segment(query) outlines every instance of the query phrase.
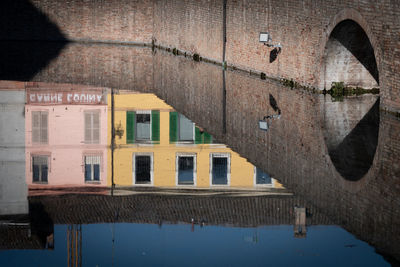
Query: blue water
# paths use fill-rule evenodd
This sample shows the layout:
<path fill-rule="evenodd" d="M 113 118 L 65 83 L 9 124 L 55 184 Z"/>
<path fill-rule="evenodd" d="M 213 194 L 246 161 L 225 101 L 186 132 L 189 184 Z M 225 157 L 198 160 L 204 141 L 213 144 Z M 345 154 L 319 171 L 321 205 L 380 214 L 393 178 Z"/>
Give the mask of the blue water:
<path fill-rule="evenodd" d="M 370 245 L 357 239 L 346 231 L 336 226 L 312 226 L 307 228 L 306 238 L 295 238 L 292 225 L 270 226 L 255 228 L 241 228 L 217 226 L 193 226 L 186 224 L 165 224 L 161 225 L 145 224 L 117 223 L 119 224 L 100 224 L 82 225 L 82 266 L 89 266 L 390 266 Z M 55 225 L 54 230 L 55 245 L 54 250 L 18 250 L 0 251 L 0 266 L 67 266 L 67 225 Z"/>

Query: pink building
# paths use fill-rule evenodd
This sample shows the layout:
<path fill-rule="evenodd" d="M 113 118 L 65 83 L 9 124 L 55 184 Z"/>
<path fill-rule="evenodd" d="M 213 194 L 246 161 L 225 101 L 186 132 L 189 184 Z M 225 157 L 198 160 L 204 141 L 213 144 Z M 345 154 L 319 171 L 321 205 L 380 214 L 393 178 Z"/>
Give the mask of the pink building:
<path fill-rule="evenodd" d="M 39 86 L 26 89 L 25 124 L 26 134 L 25 138 L 26 148 L 26 180 L 28 185 L 82 185 L 107 185 L 107 99 L 107 93 L 105 89 L 82 87 L 70 88 L 73 86 L 56 86 L 52 88 Z"/>

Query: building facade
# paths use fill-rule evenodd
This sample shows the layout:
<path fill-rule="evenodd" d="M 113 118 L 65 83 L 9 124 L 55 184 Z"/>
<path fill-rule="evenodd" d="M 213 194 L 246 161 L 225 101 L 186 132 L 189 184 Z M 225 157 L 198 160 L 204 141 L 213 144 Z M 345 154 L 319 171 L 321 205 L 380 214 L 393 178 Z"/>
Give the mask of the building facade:
<path fill-rule="evenodd" d="M 114 126 L 115 136 L 114 163 L 111 162 L 111 149 L 108 153 L 108 185 L 112 184 L 111 164 L 114 164 L 114 184 L 124 186 L 145 186 L 210 188 L 239 187 L 243 188 L 266 187 L 282 187 L 278 182 L 224 145 L 219 143 L 208 133 L 153 94 L 143 94 L 125 91 L 121 91 L 114 95 Z M 109 95 L 108 125 L 111 130 L 111 95 Z M 112 136 L 108 135 L 108 143 L 111 147 Z"/>
<path fill-rule="evenodd" d="M 28 185 L 107 185 L 107 155 L 106 151 L 107 129 L 107 107 L 106 90 L 97 88 L 65 86 L 61 85 L 47 85 L 45 86 L 33 86 L 26 89 L 25 123 L 26 133 L 25 139 L 26 151 L 26 180 Z"/>

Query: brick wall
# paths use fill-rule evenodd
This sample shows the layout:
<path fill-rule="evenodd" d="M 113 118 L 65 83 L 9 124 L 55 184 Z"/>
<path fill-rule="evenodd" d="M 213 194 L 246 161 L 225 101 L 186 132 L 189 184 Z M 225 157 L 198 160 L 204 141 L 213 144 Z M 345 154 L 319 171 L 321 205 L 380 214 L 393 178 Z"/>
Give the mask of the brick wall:
<path fill-rule="evenodd" d="M 331 160 L 325 140 L 325 120 L 324 116 L 325 100 L 318 95 L 298 90 L 292 90 L 274 82 L 262 80 L 240 72 L 227 71 L 226 76 L 226 99 L 222 91 L 223 77 L 219 67 L 207 64 L 202 64 L 171 55 L 157 54 L 154 59 L 154 75 L 155 93 L 213 134 L 219 140 L 241 155 L 246 157 L 251 163 L 262 168 L 283 183 L 284 185 L 326 212 L 334 221 L 360 238 L 369 242 L 381 250 L 400 258 L 396 240 L 400 237 L 399 224 L 400 213 L 398 209 L 400 189 L 398 178 L 400 174 L 399 134 L 400 120 L 381 113 L 378 145 L 372 165 L 364 177 L 356 182 L 347 181 L 339 174 Z M 267 115 L 276 114 L 270 103 L 270 94 L 275 101 L 282 114 L 281 119 L 273 121 L 270 129 L 266 132 L 258 129 L 258 120 Z M 222 133 L 224 108 L 226 116 L 226 134 Z M 209 84 L 201 75 L 206 75 L 218 85 Z M 350 111 L 348 119 L 353 119 Z"/>
<path fill-rule="evenodd" d="M 121 46 L 98 45 L 74 43 L 69 45 L 61 51 L 59 55 L 49 64 L 32 78 L 33 81 L 39 81 L 59 83 L 66 83 L 88 85 L 96 85 L 101 87 L 105 87 L 119 89 L 127 89 L 145 91 L 150 91 L 153 87 L 153 58 L 151 49 L 141 47 Z"/>
<path fill-rule="evenodd" d="M 35 207 L 43 207 L 46 212 L 55 224 L 128 222 L 157 224 L 162 223 L 184 223 L 191 224 L 192 217 L 198 224 L 202 219 L 208 225 L 227 225 L 239 227 L 255 227 L 265 225 L 295 224 L 294 206 L 306 206 L 315 215 L 311 218 L 307 218 L 308 225 L 331 225 L 329 219 L 312 206 L 306 203 L 300 198 L 291 196 L 269 197 L 237 197 L 221 196 L 217 197 L 209 196 L 175 196 L 142 192 L 144 193 L 140 195 L 122 196 L 75 195 L 30 197 L 31 217 L 35 211 Z M 118 219 L 114 216 L 118 210 Z"/>
<path fill-rule="evenodd" d="M 397 73 L 400 67 L 399 57 L 400 49 L 400 42 L 398 34 L 400 23 L 398 17 L 400 10 L 400 3 L 392 1 L 382 1 L 378 3 L 372 0 L 360 2 L 356 1 L 325 1 L 323 5 L 316 1 L 266 0 L 251 1 L 234 0 L 227 1 L 226 18 L 227 37 L 226 52 L 226 59 L 228 63 L 244 69 L 258 70 L 270 76 L 295 80 L 303 84 L 320 87 L 322 83 L 325 48 L 329 35 L 337 24 L 342 20 L 349 19 L 356 21 L 364 30 L 370 39 L 374 49 L 380 74 L 383 108 L 400 109 L 399 85 Z M 223 22 L 223 0 L 206 2 L 180 1 L 157 1 L 155 5 L 155 17 L 154 36 L 159 44 L 184 50 L 199 54 L 204 57 L 221 61 L 223 42 L 222 36 Z M 270 63 L 270 53 L 272 49 L 262 45 L 258 41 L 258 34 L 262 31 L 269 31 L 274 43 L 281 43 L 283 47 L 281 52 L 274 61 Z"/>
<path fill-rule="evenodd" d="M 194 1 L 192 0 L 159 0 L 155 1 L 154 20 L 154 35 L 157 44 L 190 52 L 191 53 L 197 53 L 203 56 L 217 60 L 222 62 L 223 12 L 223 1 L 207 0 Z"/>
<path fill-rule="evenodd" d="M 174 109 L 180 112 L 203 127 L 207 132 L 222 133 L 223 117 L 223 87 L 222 70 L 214 65 L 201 63 L 190 60 L 183 60 L 183 58 L 174 56 L 165 52 L 160 52 L 154 58 L 154 89 L 151 91 L 167 102 L 174 103 Z M 208 121 L 213 118 L 214 124 L 210 125 Z M 204 80 L 200 77 L 208 77 Z"/>
<path fill-rule="evenodd" d="M 400 80 L 398 76 L 400 69 L 400 19 L 400 2 L 387 0 L 377 2 L 373 0 L 357 1 L 325 1 L 322 5 L 319 1 L 271 0 L 244 1 L 240 0 L 228 0 L 225 12 L 227 40 L 226 47 L 226 59 L 228 63 L 244 69 L 251 69 L 263 72 L 270 76 L 296 80 L 301 83 L 316 86 L 321 86 L 325 48 L 330 33 L 339 22 L 346 19 L 354 20 L 363 28 L 370 40 L 375 51 L 379 71 L 382 107 L 396 111 L 400 110 Z M 206 58 L 222 61 L 223 55 L 224 0 L 146 0 L 100 1 L 94 0 L 52 1 L 48 0 L 18 1 L 4 0 L 1 5 L 3 10 L 1 18 L 0 39 L 7 40 L 11 39 L 70 40 L 145 43 L 150 44 L 153 38 L 160 45 L 200 54 Z M 258 42 L 258 34 L 262 31 L 269 31 L 274 43 L 281 43 L 283 48 L 274 61 L 270 62 L 270 49 Z"/>
<path fill-rule="evenodd" d="M 0 39 L 39 40 L 65 40 L 104 41 L 150 43 L 153 30 L 153 0 L 88 0 L 90 1 L 78 0 L 67 1 L 59 0 L 24 0 L 18 1 L 6 0 L 1 3 L 2 14 L 1 18 L 2 24 L 0 34 Z"/>
<path fill-rule="evenodd" d="M 340 21 L 346 19 L 355 20 L 367 33 L 375 50 L 380 75 L 382 94 L 382 102 L 385 107 L 400 108 L 399 88 L 399 80 L 395 70 L 399 70 L 400 65 L 399 56 L 399 45 L 400 40 L 398 34 L 400 27 L 398 16 L 400 9 L 400 3 L 392 1 L 382 1 L 378 3 L 374 1 L 325 1 L 323 5 L 314 1 L 285 1 L 275 0 L 246 2 L 238 0 L 228 2 L 227 30 L 228 28 L 227 55 L 228 62 L 247 68 L 256 69 L 275 77 L 292 78 L 304 84 L 309 84 L 315 86 L 319 85 L 320 75 L 325 47 L 329 34 Z M 261 30 L 270 32 L 274 43 L 280 42 L 283 46 L 282 51 L 274 62 L 269 63 L 269 53 L 271 49 L 258 44 L 258 34 Z"/>
<path fill-rule="evenodd" d="M 225 75 L 225 80 L 220 66 L 195 62 L 189 59 L 158 51 L 154 54 L 148 49 L 121 46 L 72 44 L 67 46 L 56 59 L 34 77 L 36 81 L 79 83 L 156 93 L 178 110 L 203 127 L 208 132 L 256 165 L 260 167 L 282 182 L 286 186 L 304 197 L 319 208 L 324 209 L 335 221 L 361 238 L 370 242 L 386 252 L 400 256 L 394 246 L 399 238 L 399 202 L 400 186 L 398 181 L 399 169 L 400 122 L 389 116 L 381 116 L 378 145 L 372 166 L 364 178 L 356 182 L 349 182 L 341 177 L 330 159 L 323 132 L 324 118 L 324 105 L 319 96 L 305 91 L 293 90 L 272 81 L 259 79 L 240 72 L 228 71 Z M 281 119 L 272 122 L 270 130 L 266 132 L 258 130 L 258 120 L 267 115 L 276 113 L 270 105 L 270 98 L 275 100 L 282 113 Z M 225 122 L 226 134 L 223 132 Z"/>

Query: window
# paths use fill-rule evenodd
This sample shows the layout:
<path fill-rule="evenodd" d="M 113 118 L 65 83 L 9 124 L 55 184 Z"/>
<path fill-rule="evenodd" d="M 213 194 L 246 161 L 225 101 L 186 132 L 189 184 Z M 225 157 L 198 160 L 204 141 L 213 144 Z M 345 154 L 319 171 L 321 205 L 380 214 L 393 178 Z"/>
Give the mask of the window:
<path fill-rule="evenodd" d="M 133 161 L 133 170 L 134 184 L 139 185 L 152 185 L 153 183 L 153 157 L 152 153 L 147 153 L 143 154 L 134 154 Z"/>
<path fill-rule="evenodd" d="M 196 155 L 194 154 L 178 154 L 176 158 L 176 173 L 177 185 L 195 185 L 196 173 Z"/>
<path fill-rule="evenodd" d="M 157 109 L 152 111 L 148 110 L 146 111 L 128 111 L 126 116 L 127 142 L 128 144 L 132 144 L 136 142 L 138 143 L 159 142 L 160 138 L 160 132 L 159 128 L 160 118 L 160 113 Z"/>
<path fill-rule="evenodd" d="M 90 144 L 98 144 L 100 141 L 100 115 L 99 111 L 85 111 L 84 114 L 85 122 L 84 120 L 85 128 L 85 134 L 84 139 L 85 137 L 85 143 Z"/>
<path fill-rule="evenodd" d="M 100 181 L 100 172 L 101 160 L 101 156 L 97 155 L 92 155 L 94 156 L 86 156 L 84 157 L 85 169 L 85 182 L 98 181 Z"/>
<path fill-rule="evenodd" d="M 151 139 L 151 116 L 150 112 L 143 112 L 141 113 L 137 112 L 136 115 L 136 140 L 139 141 L 150 141 Z"/>
<path fill-rule="evenodd" d="M 179 141 L 193 141 L 194 139 L 194 123 L 181 114 L 179 114 L 178 118 L 179 122 L 178 133 Z"/>
<path fill-rule="evenodd" d="M 32 171 L 33 177 L 32 181 L 38 183 L 47 183 L 48 181 L 48 156 L 40 156 L 34 155 L 36 156 L 32 156 Z"/>
<path fill-rule="evenodd" d="M 176 112 L 170 112 L 170 143 L 179 142 L 191 143 L 200 144 L 208 144 L 212 143 L 212 139 L 211 135 L 205 132 L 200 128 L 196 127 L 194 123 L 183 115 Z"/>
<path fill-rule="evenodd" d="M 183 115 L 176 112 L 170 112 L 170 141 L 173 142 L 188 142 L 193 143 L 195 139 L 195 128 L 194 123 Z"/>
<path fill-rule="evenodd" d="M 263 170 L 257 167 L 254 167 L 255 179 L 255 185 L 259 186 L 261 185 L 268 186 L 272 186 L 272 178 L 266 173 L 262 171 Z"/>
<path fill-rule="evenodd" d="M 229 185 L 230 183 L 230 154 L 210 154 L 210 173 L 211 185 Z"/>
<path fill-rule="evenodd" d="M 48 142 L 48 112 L 46 111 L 33 111 L 32 114 L 32 143 L 35 144 L 47 144 Z"/>

